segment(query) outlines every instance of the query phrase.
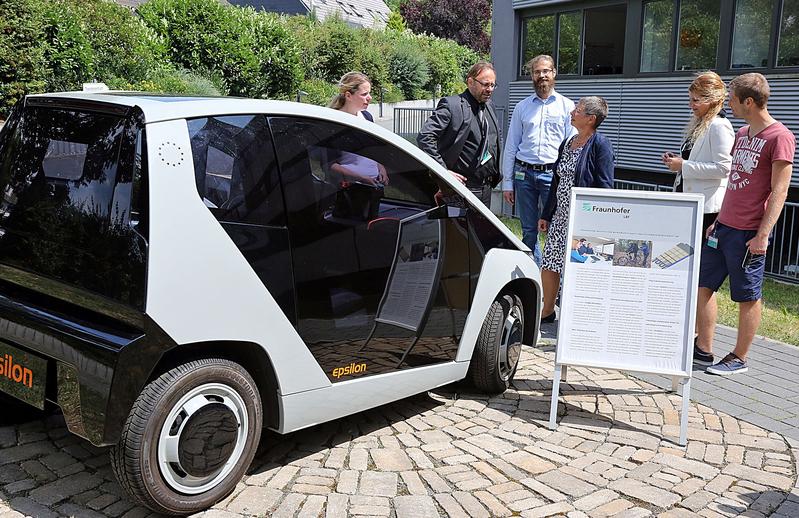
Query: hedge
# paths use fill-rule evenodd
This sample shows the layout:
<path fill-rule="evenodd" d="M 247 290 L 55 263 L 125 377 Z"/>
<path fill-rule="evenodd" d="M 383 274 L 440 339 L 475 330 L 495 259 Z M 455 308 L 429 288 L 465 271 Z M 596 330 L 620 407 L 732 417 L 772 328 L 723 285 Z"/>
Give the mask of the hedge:
<path fill-rule="evenodd" d="M 114 88 L 207 95 L 218 94 L 260 98 L 294 99 L 299 89 L 309 92 L 304 101 L 326 105 L 339 77 L 350 70 L 361 70 L 372 79 L 375 100 L 382 88 L 388 101 L 431 96 L 439 84 L 443 95 L 461 91 L 465 73 L 478 55 L 452 41 L 390 28 L 382 30 L 354 29 L 336 17 L 321 23 L 308 17 L 287 17 L 224 4 L 216 0 L 151 0 L 139 7 L 137 14 L 109 0 L 0 0 L 0 119 L 26 93 L 79 89 L 84 82 L 99 80 Z"/>

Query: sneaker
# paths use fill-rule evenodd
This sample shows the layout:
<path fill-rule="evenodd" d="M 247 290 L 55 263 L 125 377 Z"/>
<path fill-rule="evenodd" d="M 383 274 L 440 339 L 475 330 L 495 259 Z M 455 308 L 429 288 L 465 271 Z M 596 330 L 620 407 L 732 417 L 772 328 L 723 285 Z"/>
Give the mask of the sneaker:
<path fill-rule="evenodd" d="M 556 320 L 556 314 L 554 310 L 552 313 L 546 316 L 541 317 L 541 323 L 554 323 Z"/>
<path fill-rule="evenodd" d="M 710 366 L 714 364 L 714 354 L 706 352 L 701 350 L 694 342 L 693 353 L 693 361 L 698 364 Z"/>
<path fill-rule="evenodd" d="M 726 376 L 735 374 L 748 372 L 748 367 L 745 361 L 739 358 L 731 352 L 723 358 L 720 362 L 707 368 L 706 372 L 717 375 Z"/>

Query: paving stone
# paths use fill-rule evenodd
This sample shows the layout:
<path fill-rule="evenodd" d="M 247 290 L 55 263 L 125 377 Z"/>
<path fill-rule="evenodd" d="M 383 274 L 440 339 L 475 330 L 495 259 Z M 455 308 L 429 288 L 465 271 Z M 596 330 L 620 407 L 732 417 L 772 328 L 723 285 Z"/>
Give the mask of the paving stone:
<path fill-rule="evenodd" d="M 470 518 L 464 509 L 460 506 L 452 495 L 447 493 L 433 495 L 435 499 L 449 517 L 454 518 Z"/>
<path fill-rule="evenodd" d="M 321 516 L 326 500 L 325 496 L 316 495 L 312 495 L 307 497 L 297 517 L 298 518 L 316 518 Z"/>
<path fill-rule="evenodd" d="M 537 480 L 560 492 L 576 498 L 584 496 L 597 490 L 595 486 L 566 473 L 561 469 L 548 472 L 536 477 Z"/>
<path fill-rule="evenodd" d="M 505 517 L 512 516 L 513 512 L 503 505 L 502 502 L 489 492 L 485 491 L 477 491 L 473 494 L 489 511 L 490 516 L 495 517 Z"/>
<path fill-rule="evenodd" d="M 576 500 L 573 505 L 577 509 L 583 511 L 588 511 L 612 501 L 617 498 L 618 494 L 617 492 L 606 489 L 601 489 Z"/>
<path fill-rule="evenodd" d="M 32 490 L 29 494 L 30 498 L 43 505 L 51 505 L 61 501 L 82 492 L 98 486 L 103 483 L 103 478 L 87 473 L 80 473 L 72 477 L 58 480 Z"/>
<path fill-rule="evenodd" d="M 328 494 L 325 516 L 327 518 L 347 518 L 348 496 L 334 493 L 329 495 Z"/>
<path fill-rule="evenodd" d="M 252 514 L 256 515 L 263 514 L 268 514 L 277 504 L 284 495 L 282 491 L 270 488 L 249 486 L 239 493 L 226 507 L 228 511 L 239 514 Z"/>
<path fill-rule="evenodd" d="M 414 468 L 409 457 L 404 451 L 397 449 L 371 449 L 370 454 L 377 468 L 382 471 L 406 471 Z"/>
<path fill-rule="evenodd" d="M 568 502 L 558 502 L 555 503 L 528 510 L 521 512 L 521 516 L 525 518 L 537 518 L 562 514 L 564 514 L 574 509 Z"/>
<path fill-rule="evenodd" d="M 780 475 L 767 472 L 738 464 L 730 464 L 721 471 L 727 475 L 752 481 L 757 483 L 787 491 L 793 487 L 795 481 L 790 478 Z"/>
<path fill-rule="evenodd" d="M 556 468 L 554 464 L 529 453 L 522 451 L 518 451 L 507 455 L 503 456 L 503 460 L 508 462 L 530 473 L 535 474 L 548 472 Z"/>
<path fill-rule="evenodd" d="M 650 462 L 664 465 L 683 472 L 696 476 L 705 480 L 709 480 L 716 476 L 719 472 L 718 468 L 709 465 L 703 462 L 682 458 L 667 454 L 659 453 Z"/>
<path fill-rule="evenodd" d="M 438 518 L 439 514 L 434 501 L 430 496 L 398 496 L 393 499 L 396 514 L 397 518 Z"/>
<path fill-rule="evenodd" d="M 648 502 L 660 508 L 667 509 L 681 500 L 680 496 L 674 493 L 663 490 L 633 479 L 622 479 L 609 483 L 608 488 L 636 499 Z"/>
<path fill-rule="evenodd" d="M 367 471 L 362 474 L 360 478 L 360 483 L 358 491 L 361 494 L 368 495 L 394 497 L 397 493 L 398 474 L 394 473 L 384 473 Z"/>

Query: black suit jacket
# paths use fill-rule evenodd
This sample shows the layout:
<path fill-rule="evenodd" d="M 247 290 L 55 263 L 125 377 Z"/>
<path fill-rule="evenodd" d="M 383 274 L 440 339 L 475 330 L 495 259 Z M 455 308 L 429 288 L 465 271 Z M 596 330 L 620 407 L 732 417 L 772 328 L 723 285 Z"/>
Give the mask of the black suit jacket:
<path fill-rule="evenodd" d="M 459 95 L 450 96 L 440 99 L 436 109 L 430 117 L 426 120 L 417 136 L 417 146 L 449 170 L 455 170 L 465 142 L 468 137 L 473 114 L 465 92 Z M 489 147 L 496 159 L 496 165 L 497 171 L 501 171 L 500 157 L 501 149 L 499 145 L 499 127 L 493 106 L 490 101 L 486 105 L 490 123 L 494 128 L 495 142 L 489 142 Z"/>

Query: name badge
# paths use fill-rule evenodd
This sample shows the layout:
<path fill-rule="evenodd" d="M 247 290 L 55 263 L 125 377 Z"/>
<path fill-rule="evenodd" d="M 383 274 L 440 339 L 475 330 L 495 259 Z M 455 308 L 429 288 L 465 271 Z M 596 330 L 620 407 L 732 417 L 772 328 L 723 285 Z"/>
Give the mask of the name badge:
<path fill-rule="evenodd" d="M 493 158 L 492 154 L 488 151 L 486 150 L 483 155 L 481 159 L 480 164 L 481 166 L 485 164 L 492 158 Z"/>
<path fill-rule="evenodd" d="M 718 245 L 718 239 L 716 236 L 712 235 L 708 237 L 707 241 L 707 245 L 711 248 L 717 249 Z"/>
<path fill-rule="evenodd" d="M 525 172 L 523 171 L 516 171 L 514 177 L 517 180 L 524 181 L 525 177 Z"/>

